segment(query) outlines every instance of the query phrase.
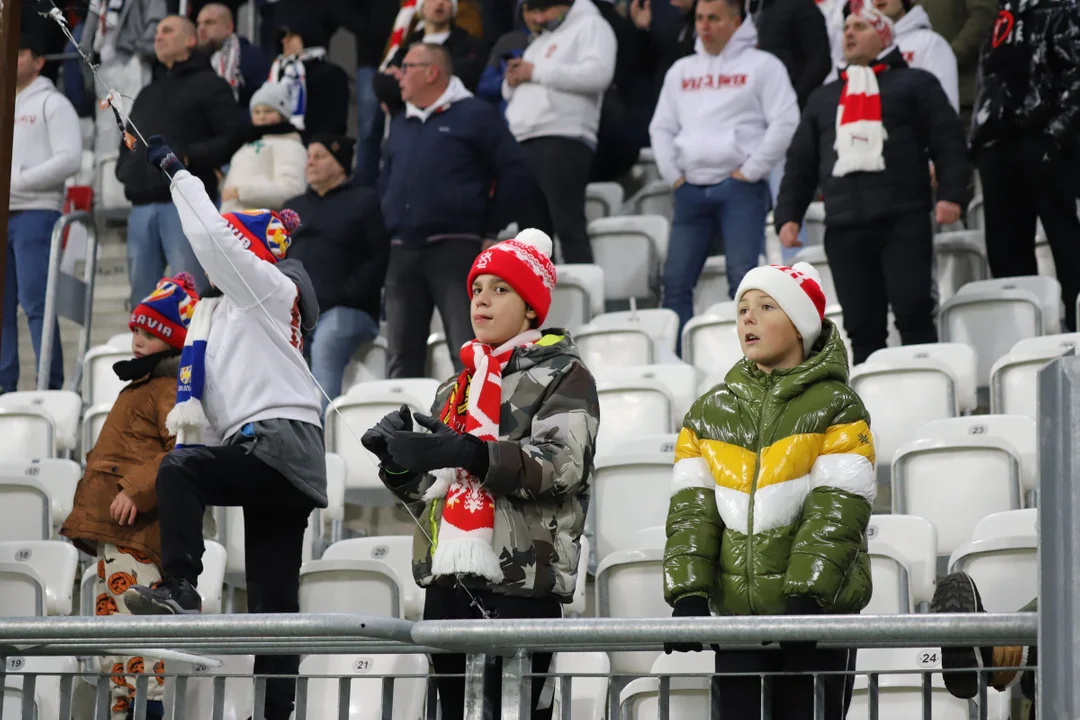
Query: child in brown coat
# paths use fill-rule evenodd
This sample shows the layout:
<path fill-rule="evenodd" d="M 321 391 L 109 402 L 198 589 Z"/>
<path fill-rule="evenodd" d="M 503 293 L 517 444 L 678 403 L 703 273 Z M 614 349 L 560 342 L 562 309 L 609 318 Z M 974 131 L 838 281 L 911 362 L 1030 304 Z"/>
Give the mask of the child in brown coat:
<path fill-rule="evenodd" d="M 193 277 L 183 272 L 175 277 L 160 280 L 155 290 L 134 309 L 130 322 L 134 359 L 113 366 L 120 379 L 131 381 L 118 395 L 93 448 L 87 454 L 86 471 L 75 492 L 74 507 L 60 531 L 82 551 L 97 555 L 98 583 L 95 615 L 129 614 L 122 594 L 136 582 L 148 585 L 160 580 L 160 544 L 155 483 L 160 461 L 175 445 L 164 421 L 175 404 L 179 358 L 197 299 Z M 103 672 L 113 673 L 111 720 L 125 720 L 134 704 L 134 676 L 148 670 L 158 675 L 149 682 L 147 719 L 163 717 L 163 662 L 139 656 L 103 658 Z"/>

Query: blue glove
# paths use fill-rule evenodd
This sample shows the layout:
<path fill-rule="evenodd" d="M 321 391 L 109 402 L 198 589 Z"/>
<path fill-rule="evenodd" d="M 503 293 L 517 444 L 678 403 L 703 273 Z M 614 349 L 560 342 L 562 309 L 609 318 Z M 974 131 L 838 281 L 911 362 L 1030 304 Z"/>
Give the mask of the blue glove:
<path fill-rule="evenodd" d="M 173 152 L 161 135 L 153 135 L 147 140 L 146 159 L 150 165 L 158 167 L 171 177 L 181 170 L 186 168 Z"/>

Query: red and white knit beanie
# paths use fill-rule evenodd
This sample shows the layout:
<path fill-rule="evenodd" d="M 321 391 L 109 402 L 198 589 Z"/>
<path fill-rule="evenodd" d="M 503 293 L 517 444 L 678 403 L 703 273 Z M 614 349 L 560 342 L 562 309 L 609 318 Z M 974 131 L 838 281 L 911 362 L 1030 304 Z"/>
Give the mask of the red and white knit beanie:
<path fill-rule="evenodd" d="M 894 44 L 895 38 L 895 27 L 893 22 L 890 18 L 867 2 L 855 0 L 851 4 L 851 14 L 858 17 L 866 22 L 877 32 L 884 48 L 888 48 Z"/>
<path fill-rule="evenodd" d="M 742 280 L 735 296 L 735 303 L 739 302 L 744 293 L 750 290 L 758 290 L 772 297 L 789 318 L 802 337 L 804 348 L 804 357 L 808 357 L 813 346 L 821 332 L 826 302 L 821 286 L 820 276 L 814 267 L 806 263 L 800 262 L 791 267 L 776 265 L 760 266 L 749 271 Z"/>
<path fill-rule="evenodd" d="M 556 283 L 556 269 L 550 258 L 553 247 L 551 238 L 541 230 L 529 228 L 518 233 L 517 237 L 497 243 L 476 258 L 468 276 L 467 288 L 471 296 L 472 287 L 475 277 L 486 274 L 495 275 L 510 285 L 537 314 L 538 325 L 543 325 L 551 305 L 551 295 Z"/>

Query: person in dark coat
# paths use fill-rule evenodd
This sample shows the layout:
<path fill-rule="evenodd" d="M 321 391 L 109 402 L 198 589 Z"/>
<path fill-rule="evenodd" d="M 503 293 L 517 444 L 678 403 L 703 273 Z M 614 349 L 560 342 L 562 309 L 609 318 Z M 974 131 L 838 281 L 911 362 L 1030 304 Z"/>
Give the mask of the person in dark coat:
<path fill-rule="evenodd" d="M 290 256 L 302 262 L 311 277 L 320 309 L 320 316 L 308 344 L 312 373 L 331 399 L 341 394 L 344 370 L 355 351 L 378 335 L 381 297 L 389 252 L 389 237 L 384 223 L 377 193 L 351 177 L 354 142 L 346 137 L 320 133 L 308 145 L 308 158 L 305 171 L 309 189 L 303 194 L 286 201 L 285 207 L 294 210 L 304 221 L 295 234 Z"/>
<path fill-rule="evenodd" d="M 1080 45 L 1080 13 L 1075 2 L 1060 0 L 1030 0 L 1024 3 L 1002 0 L 992 34 L 984 45 L 981 67 L 981 84 L 975 107 L 972 144 L 982 184 L 985 210 L 987 255 L 993 277 L 1038 275 L 1034 249 L 1036 218 L 1041 220 L 1052 250 L 1057 274 L 1062 287 L 1066 329 L 1076 331 L 1076 301 L 1080 286 L 1080 222 L 1075 201 L 1080 193 Z"/>
<path fill-rule="evenodd" d="M 266 80 L 270 69 L 270 61 L 265 52 L 237 34 L 233 12 L 223 3 L 214 2 L 206 5 L 199 11 L 197 18 L 199 49 L 208 56 L 215 72 L 229 83 L 241 109 L 247 111 L 251 98 Z"/>
<path fill-rule="evenodd" d="M 693 53 L 696 39 L 695 22 L 695 0 L 669 0 L 676 13 L 673 17 L 653 13 L 650 0 L 629 0 L 629 15 L 640 34 L 639 43 L 645 50 L 645 63 L 650 69 L 653 87 L 653 103 L 649 106 L 654 108 L 667 72 L 676 61 Z"/>
<path fill-rule="evenodd" d="M 883 13 L 866 6 L 848 16 L 845 28 L 845 57 L 848 63 L 839 79 L 812 92 L 787 154 L 786 167 L 774 216 L 783 246 L 797 247 L 801 221 L 819 186 L 823 190 L 826 212 L 825 247 L 856 365 L 887 344 L 887 311 L 891 304 L 903 344 L 936 343 L 932 273 L 933 260 L 932 209 L 939 224 L 956 223 L 967 195 L 967 165 L 963 127 L 934 75 L 908 67 L 893 42 L 893 24 Z M 838 130 L 837 119 L 844 87 L 853 77 L 871 94 L 880 95 L 880 112 L 851 118 L 848 112 Z M 936 207 L 932 201 L 929 161 L 935 162 L 938 183 Z"/>
<path fill-rule="evenodd" d="M 820 86 L 832 68 L 829 40 L 824 17 L 813 0 L 751 0 L 748 15 L 757 29 L 759 41 L 758 48 L 776 56 L 784 63 L 797 96 L 800 108 L 804 108 L 811 92 Z"/>

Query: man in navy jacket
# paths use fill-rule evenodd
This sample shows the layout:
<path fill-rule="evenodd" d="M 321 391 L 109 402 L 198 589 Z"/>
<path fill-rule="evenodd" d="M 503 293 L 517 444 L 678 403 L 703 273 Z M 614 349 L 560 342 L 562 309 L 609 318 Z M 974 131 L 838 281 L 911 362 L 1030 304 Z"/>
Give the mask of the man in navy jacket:
<path fill-rule="evenodd" d="M 532 179 L 522 151 L 495 107 L 473 96 L 453 74 L 449 52 L 440 45 L 419 43 L 410 48 L 402 64 L 400 84 L 405 108 L 392 119 L 390 134 L 383 151 L 383 164 L 379 184 L 383 214 L 391 240 L 385 299 L 389 353 L 389 374 L 391 378 L 424 377 L 426 346 L 432 312 L 438 307 L 456 369 L 462 369 L 457 350 L 472 337 L 468 295 L 461 292 L 472 264 L 484 244 L 517 218 L 517 213 L 529 199 Z"/>

